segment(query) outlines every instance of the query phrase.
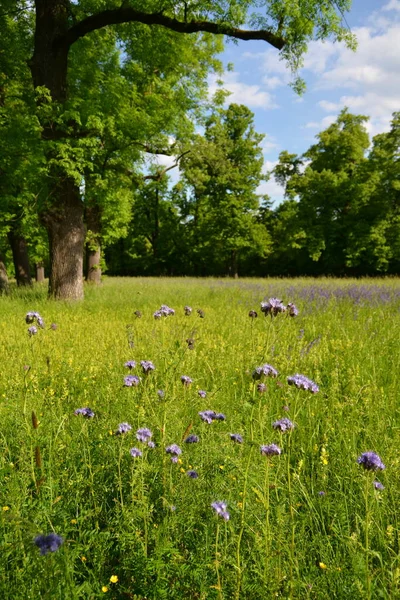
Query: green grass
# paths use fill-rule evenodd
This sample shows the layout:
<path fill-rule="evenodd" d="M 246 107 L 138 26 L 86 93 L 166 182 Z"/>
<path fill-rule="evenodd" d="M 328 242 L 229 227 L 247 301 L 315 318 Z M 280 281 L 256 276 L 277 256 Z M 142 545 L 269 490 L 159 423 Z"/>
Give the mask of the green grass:
<path fill-rule="evenodd" d="M 87 288 L 85 302 L 75 304 L 47 302 L 43 286 L 0 298 L 0 389 L 1 449 L 0 528 L 0 598 L 16 600 L 59 599 L 171 599 L 263 600 L 272 599 L 400 599 L 399 526 L 397 509 L 399 500 L 400 288 L 399 280 L 278 280 L 108 279 L 99 289 Z M 280 315 L 273 319 L 260 314 L 260 301 L 271 296 L 295 302 L 301 312 L 297 318 Z M 41 556 L 33 541 L 36 536 L 54 531 L 65 539 L 59 551 Z M 251 376 L 255 368 L 267 362 L 279 371 L 278 379 L 268 378 L 266 393 L 260 394 Z M 376 474 L 363 470 L 356 458 L 368 449 L 379 453 L 387 469 Z M 287 385 L 286 378 L 302 372 L 321 387 L 315 395 Z M 47 326 L 30 339 L 24 319 L 28 310 L 40 311 Z M 138 388 L 124 388 L 125 361 L 135 359 L 139 366 L 132 372 L 143 377 Z M 151 450 L 136 440 L 135 431 L 140 427 L 150 427 L 157 448 Z M 286 415 L 297 425 L 291 433 L 282 434 L 271 428 L 274 421 Z M 208 408 L 225 414 L 227 420 L 204 424 L 197 413 Z M 230 518 L 227 522 L 215 515 L 210 504 L 218 499 L 227 502 Z M 175 316 L 155 321 L 153 313 L 163 302 L 176 310 Z M 259 445 L 277 443 L 283 450 L 281 456 L 262 457 Z M 173 464 L 164 447 L 177 442 L 183 451 L 178 464 Z M 73 415 L 76 408 L 89 406 L 97 415 L 92 420 Z M 138 361 L 151 359 L 157 370 L 144 377 Z M 121 436 L 114 435 L 120 422 L 130 422 L 133 431 Z M 201 437 L 198 444 L 182 443 L 189 430 Z M 183 374 L 192 377 L 194 383 L 186 389 L 179 380 Z M 241 433 L 244 444 L 232 443 L 228 433 Z M 134 459 L 128 451 L 134 446 L 143 450 L 143 457 Z M 185 473 L 194 468 L 200 477 L 193 481 Z M 383 492 L 373 488 L 375 478 L 385 485 Z M 183 316 L 185 304 L 193 307 L 192 316 Z M 248 310 L 258 310 L 258 319 L 249 319 Z M 198 307 L 206 312 L 203 320 L 195 313 Z M 207 399 L 197 396 L 200 389 L 207 391 Z M 143 312 L 142 319 L 134 316 L 135 309 Z M 193 350 L 185 341 L 194 338 Z M 156 393 L 165 390 L 164 400 Z"/>

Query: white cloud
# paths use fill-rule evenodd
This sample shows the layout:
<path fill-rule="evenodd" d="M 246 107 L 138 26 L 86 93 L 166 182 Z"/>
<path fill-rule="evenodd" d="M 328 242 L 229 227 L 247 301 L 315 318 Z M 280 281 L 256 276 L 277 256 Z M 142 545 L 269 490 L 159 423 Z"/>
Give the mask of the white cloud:
<path fill-rule="evenodd" d="M 231 93 L 227 100 L 227 104 L 232 103 L 243 104 L 251 108 L 268 109 L 273 109 L 278 107 L 270 93 L 264 90 L 258 85 L 250 85 L 243 82 L 239 81 L 239 73 L 235 72 L 229 72 L 224 74 L 224 82 L 222 88 L 229 91 Z M 217 83 L 219 78 L 213 74 L 209 79 L 209 96 L 212 97 L 215 92 L 221 88 Z"/>
<path fill-rule="evenodd" d="M 336 120 L 337 116 L 337 115 L 330 114 L 323 118 L 319 121 L 314 121 L 306 123 L 305 128 L 322 130 L 328 127 Z"/>
<path fill-rule="evenodd" d="M 389 11 L 393 10 L 398 11 L 400 12 L 400 0 L 391 0 L 381 9 L 384 11 Z"/>
<path fill-rule="evenodd" d="M 279 148 L 279 145 L 276 140 L 273 136 L 269 136 L 267 135 L 265 139 L 261 142 L 261 146 L 264 154 L 267 154 Z"/>

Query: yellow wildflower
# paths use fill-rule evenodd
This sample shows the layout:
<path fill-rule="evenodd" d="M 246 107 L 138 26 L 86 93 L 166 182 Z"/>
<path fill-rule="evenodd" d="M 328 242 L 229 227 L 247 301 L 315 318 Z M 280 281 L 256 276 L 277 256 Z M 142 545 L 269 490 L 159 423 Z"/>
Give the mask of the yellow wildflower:
<path fill-rule="evenodd" d="M 77 524 L 77 520 L 75 519 L 71 519 L 71 524 Z"/>
<path fill-rule="evenodd" d="M 116 575 L 112 575 L 110 578 L 110 582 L 113 583 L 117 583 L 118 581 L 118 576 Z"/>
<path fill-rule="evenodd" d="M 3 506 L 2 510 L 5 512 L 11 509 L 10 508 L 9 506 L 8 506 Z"/>
<path fill-rule="evenodd" d="M 319 568 L 323 569 L 327 569 L 328 568 L 325 563 L 321 562 L 318 563 Z"/>
<path fill-rule="evenodd" d="M 103 593 L 109 592 L 108 591 L 108 587 L 106 586 L 104 586 L 101 588 Z"/>

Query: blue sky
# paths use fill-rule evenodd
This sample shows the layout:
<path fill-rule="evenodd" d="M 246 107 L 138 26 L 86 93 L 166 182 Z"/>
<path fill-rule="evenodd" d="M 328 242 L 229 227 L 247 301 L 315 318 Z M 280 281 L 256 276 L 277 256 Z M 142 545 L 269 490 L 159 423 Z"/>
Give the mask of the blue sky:
<path fill-rule="evenodd" d="M 358 40 L 358 50 L 354 53 L 340 44 L 311 42 L 301 74 L 307 85 L 306 93 L 299 99 L 289 86 L 290 75 L 276 50 L 262 42 L 240 42 L 236 45 L 228 43 L 222 56 L 223 64 L 233 63 L 234 71 L 223 74 L 224 88 L 233 92 L 227 101 L 246 104 L 255 114 L 255 124 L 257 132 L 267 134 L 264 143 L 265 171 L 273 168 L 282 149 L 301 154 L 314 142 L 316 134 L 334 121 L 342 108 L 347 105 L 352 113 L 370 116 L 368 127 L 371 136 L 389 129 L 392 112 L 400 109 L 400 0 L 354 0 L 351 12 L 346 14 L 346 21 Z M 262 184 L 259 192 L 268 194 L 275 203 L 281 202 L 284 191 L 273 181 Z M 216 77 L 210 77 L 211 93 L 216 87 Z"/>

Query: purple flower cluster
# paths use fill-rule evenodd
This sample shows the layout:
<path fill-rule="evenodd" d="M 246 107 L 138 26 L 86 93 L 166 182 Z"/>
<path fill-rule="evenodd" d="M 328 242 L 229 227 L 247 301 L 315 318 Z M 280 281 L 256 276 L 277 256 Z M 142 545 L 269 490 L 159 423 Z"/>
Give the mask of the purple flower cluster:
<path fill-rule="evenodd" d="M 45 327 L 44 321 L 40 314 L 35 311 L 31 311 L 26 314 L 25 319 L 26 324 L 32 324 L 36 321 L 37 325 L 41 328 Z"/>
<path fill-rule="evenodd" d="M 271 317 L 276 316 L 280 313 L 286 312 L 286 307 L 280 299 L 276 298 L 271 298 L 266 302 L 261 302 L 261 310 L 266 316 L 270 313 Z"/>
<path fill-rule="evenodd" d="M 253 379 L 258 380 L 262 378 L 264 376 L 270 377 L 274 377 L 274 378 L 278 376 L 278 372 L 275 368 L 268 364 L 264 364 L 264 365 L 257 367 L 254 371 L 252 375 Z"/>
<path fill-rule="evenodd" d="M 240 434 L 234 433 L 230 433 L 230 439 L 235 442 L 240 444 L 243 443 L 243 438 Z"/>
<path fill-rule="evenodd" d="M 192 312 L 192 308 L 189 306 L 185 306 L 184 309 L 184 313 L 186 316 L 190 316 Z"/>
<path fill-rule="evenodd" d="M 130 360 L 126 362 L 125 361 L 124 366 L 130 370 L 134 369 L 136 366 L 136 362 L 134 360 Z"/>
<path fill-rule="evenodd" d="M 165 397 L 165 393 L 164 391 L 160 389 L 161 390 L 157 390 L 157 394 L 160 398 L 164 398 Z"/>
<path fill-rule="evenodd" d="M 38 330 L 36 326 L 32 326 L 28 328 L 28 333 L 30 337 L 37 334 L 38 332 Z"/>
<path fill-rule="evenodd" d="M 385 466 L 377 453 L 371 451 L 367 451 L 369 452 L 362 453 L 358 459 L 357 458 L 357 463 L 363 466 L 367 470 L 377 471 L 378 470 L 384 470 Z"/>
<path fill-rule="evenodd" d="M 198 390 L 198 396 L 202 398 L 205 398 L 207 394 L 206 391 L 202 390 Z"/>
<path fill-rule="evenodd" d="M 257 391 L 260 393 L 265 393 L 267 389 L 267 387 L 265 383 L 258 383 L 257 386 Z"/>
<path fill-rule="evenodd" d="M 166 448 L 166 453 L 171 455 L 171 460 L 174 464 L 178 462 L 178 457 L 182 452 L 181 448 L 176 444 L 172 444 Z"/>
<path fill-rule="evenodd" d="M 283 433 L 290 430 L 294 429 L 295 425 L 291 420 L 285 417 L 279 420 L 278 420 L 273 423 L 273 428 L 278 430 L 282 432 Z"/>
<path fill-rule="evenodd" d="M 250 310 L 248 314 L 249 317 L 253 319 L 258 317 L 258 315 L 256 311 L 252 310 Z"/>
<path fill-rule="evenodd" d="M 137 387 L 139 384 L 141 380 L 140 377 L 139 377 L 135 375 L 128 375 L 124 377 L 124 386 L 127 387 Z"/>
<path fill-rule="evenodd" d="M 187 476 L 192 479 L 197 479 L 199 476 L 197 472 L 198 471 L 192 470 L 188 470 L 186 473 Z"/>
<path fill-rule="evenodd" d="M 142 456 L 142 451 L 139 449 L 135 447 L 134 447 L 130 449 L 130 453 L 133 458 L 137 458 Z"/>
<path fill-rule="evenodd" d="M 190 434 L 184 441 L 184 443 L 198 443 L 199 441 L 199 437 L 197 435 L 193 434 Z"/>
<path fill-rule="evenodd" d="M 128 432 L 132 429 L 132 427 L 129 423 L 125 422 L 119 424 L 117 430 L 116 434 L 118 435 L 122 435 Z"/>
<path fill-rule="evenodd" d="M 319 388 L 317 384 L 305 376 L 300 374 L 296 374 L 288 377 L 287 381 L 289 385 L 293 385 L 299 389 L 310 391 L 311 393 L 315 393 L 319 392 Z"/>
<path fill-rule="evenodd" d="M 381 491 L 385 489 L 382 483 L 376 480 L 376 481 L 373 482 L 374 487 L 376 490 L 380 490 Z"/>
<path fill-rule="evenodd" d="M 290 317 L 294 317 L 298 316 L 299 312 L 299 311 L 295 305 L 296 304 L 294 304 L 290 302 L 287 306 L 287 310 Z"/>
<path fill-rule="evenodd" d="M 171 308 L 164 304 L 153 314 L 154 318 L 159 319 L 163 317 L 167 317 L 175 314 L 175 310 Z"/>
<path fill-rule="evenodd" d="M 226 521 L 228 521 L 230 517 L 229 513 L 227 510 L 227 505 L 225 502 L 221 501 L 216 501 L 211 503 L 211 506 L 214 510 L 217 515 L 221 517 Z"/>
<path fill-rule="evenodd" d="M 41 535 L 37 536 L 34 540 L 35 545 L 40 549 L 40 554 L 45 555 L 49 552 L 54 552 L 58 550 L 64 541 L 62 537 L 54 533 L 51 533 L 47 535 Z"/>
<path fill-rule="evenodd" d="M 190 377 L 186 375 L 182 375 L 180 379 L 181 379 L 182 384 L 186 387 L 189 387 L 192 383 L 193 382 L 191 378 Z"/>
<path fill-rule="evenodd" d="M 260 446 L 260 450 L 262 455 L 269 456 L 279 455 L 283 452 L 282 451 L 275 443 L 268 445 L 262 445 Z"/>
<path fill-rule="evenodd" d="M 143 443 L 147 443 L 151 438 L 153 434 L 152 433 L 150 429 L 146 428 L 141 428 L 137 430 L 136 435 L 137 440 Z"/>
<path fill-rule="evenodd" d="M 77 415 L 82 415 L 87 418 L 92 418 L 96 415 L 95 414 L 90 408 L 86 407 L 84 408 L 79 408 L 74 411 L 74 414 Z"/>
<path fill-rule="evenodd" d="M 206 410 L 198 413 L 202 420 L 210 425 L 212 421 L 216 420 L 220 421 L 224 421 L 226 420 L 226 416 L 222 413 L 216 413 L 215 411 L 211 410 Z"/>
<path fill-rule="evenodd" d="M 155 370 L 155 368 L 154 364 L 150 361 L 149 361 L 144 360 L 140 361 L 140 364 L 144 373 L 146 374 L 154 370 Z"/>

